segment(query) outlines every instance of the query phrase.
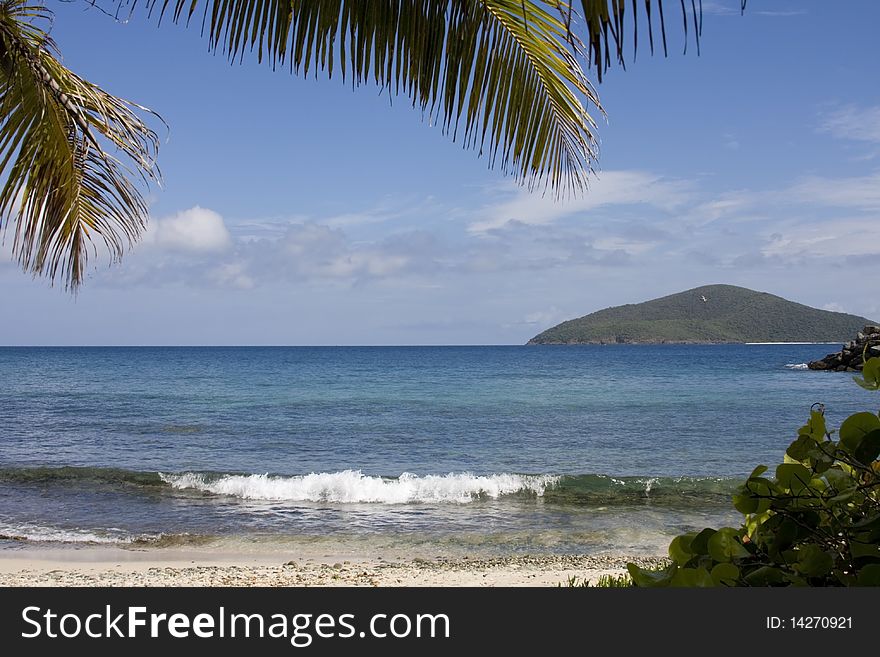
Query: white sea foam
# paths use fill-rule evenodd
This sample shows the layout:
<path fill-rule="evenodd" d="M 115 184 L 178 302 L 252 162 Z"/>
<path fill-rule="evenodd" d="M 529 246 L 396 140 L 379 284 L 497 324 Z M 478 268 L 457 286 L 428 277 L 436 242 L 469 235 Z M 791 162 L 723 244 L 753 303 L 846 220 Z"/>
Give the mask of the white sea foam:
<path fill-rule="evenodd" d="M 796 370 L 808 370 L 808 363 L 790 363 L 785 365 L 786 368 Z"/>
<path fill-rule="evenodd" d="M 193 489 L 216 494 L 255 500 L 306 502 L 369 503 L 397 504 L 427 502 L 440 503 L 467 503 L 480 498 L 497 498 L 504 495 L 527 491 L 540 497 L 548 487 L 558 482 L 558 477 L 547 475 L 496 474 L 484 476 L 462 473 L 419 476 L 405 472 L 397 478 L 370 477 L 355 469 L 330 473 L 312 473 L 307 475 L 284 477 L 265 474 L 210 476 L 197 473 L 159 474 L 163 480 L 178 489 Z"/>
<path fill-rule="evenodd" d="M 91 530 L 76 528 L 63 528 L 39 525 L 31 523 L 14 523 L 0 522 L 0 539 L 37 542 L 75 543 L 114 544 L 125 544 L 133 542 L 136 538 L 121 530 L 114 529 L 98 532 Z"/>

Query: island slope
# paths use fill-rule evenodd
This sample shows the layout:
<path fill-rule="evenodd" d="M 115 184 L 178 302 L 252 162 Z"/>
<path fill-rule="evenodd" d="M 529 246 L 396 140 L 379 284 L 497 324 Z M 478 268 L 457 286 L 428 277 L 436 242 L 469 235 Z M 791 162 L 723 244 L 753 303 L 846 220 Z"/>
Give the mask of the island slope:
<path fill-rule="evenodd" d="M 533 337 L 527 344 L 702 343 L 789 342 L 844 342 L 864 325 L 876 323 L 863 317 L 843 313 L 820 310 L 767 293 L 730 285 L 708 285 L 637 304 L 630 304 L 609 308 L 559 324 Z"/>

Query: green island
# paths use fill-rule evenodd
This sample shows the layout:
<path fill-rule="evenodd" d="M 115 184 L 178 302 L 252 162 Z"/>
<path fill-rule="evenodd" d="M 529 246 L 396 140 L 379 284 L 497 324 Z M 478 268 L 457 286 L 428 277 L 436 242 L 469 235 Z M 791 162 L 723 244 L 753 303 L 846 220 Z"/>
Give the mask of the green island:
<path fill-rule="evenodd" d="M 528 341 L 529 345 L 588 344 L 615 344 L 619 343 L 648 344 L 677 343 L 681 344 L 779 342 L 842 342 L 848 340 L 865 325 L 875 323 L 864 317 L 813 308 L 775 295 L 732 285 L 717 284 L 699 287 L 641 303 L 612 307 L 561 323 L 540 333 Z"/>

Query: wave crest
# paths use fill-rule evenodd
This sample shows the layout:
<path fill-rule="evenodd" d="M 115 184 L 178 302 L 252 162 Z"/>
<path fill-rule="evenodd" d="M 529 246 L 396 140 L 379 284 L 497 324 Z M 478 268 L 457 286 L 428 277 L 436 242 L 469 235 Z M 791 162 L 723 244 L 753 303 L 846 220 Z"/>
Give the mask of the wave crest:
<path fill-rule="evenodd" d="M 403 504 L 408 503 L 466 503 L 485 498 L 497 499 L 502 496 L 523 493 L 542 496 L 547 488 L 558 483 L 559 477 L 548 475 L 497 474 L 481 476 L 468 473 L 455 473 L 420 476 L 405 472 L 396 479 L 365 475 L 359 470 L 346 470 L 332 473 L 312 473 L 307 475 L 284 477 L 265 474 L 213 476 L 199 473 L 159 474 L 162 480 L 177 489 L 193 489 L 209 493 L 253 500 L 308 502 L 365 503 Z"/>
<path fill-rule="evenodd" d="M 60 543 L 102 544 L 119 545 L 129 544 L 139 539 L 144 539 L 115 528 L 103 529 L 66 528 L 40 525 L 32 523 L 18 523 L 0 522 L 0 540 L 9 541 Z"/>

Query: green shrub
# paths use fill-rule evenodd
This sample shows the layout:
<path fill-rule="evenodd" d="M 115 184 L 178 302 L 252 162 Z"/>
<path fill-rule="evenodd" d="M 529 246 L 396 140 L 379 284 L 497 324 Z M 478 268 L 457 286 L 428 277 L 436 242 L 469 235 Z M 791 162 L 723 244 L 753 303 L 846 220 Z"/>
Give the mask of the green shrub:
<path fill-rule="evenodd" d="M 594 585 L 588 578 L 580 578 L 576 576 L 570 576 L 565 583 L 565 587 L 591 588 L 627 588 L 634 585 L 629 575 L 626 574 L 616 575 L 605 574 L 600 576 Z"/>
<path fill-rule="evenodd" d="M 628 570 L 635 586 L 880 586 L 880 417 L 874 412 L 858 412 L 845 420 L 836 433 L 827 429 L 822 404 L 815 404 L 809 418 L 787 450 L 783 462 L 776 467 L 773 478 L 765 476 L 767 466 L 758 466 L 733 496 L 734 507 L 745 516 L 741 528 L 706 529 L 676 537 L 669 546 L 670 566 L 661 570 L 646 570 L 628 563 Z M 862 376 L 854 379 L 865 389 L 880 390 L 880 358 L 872 358 L 865 363 Z"/>

